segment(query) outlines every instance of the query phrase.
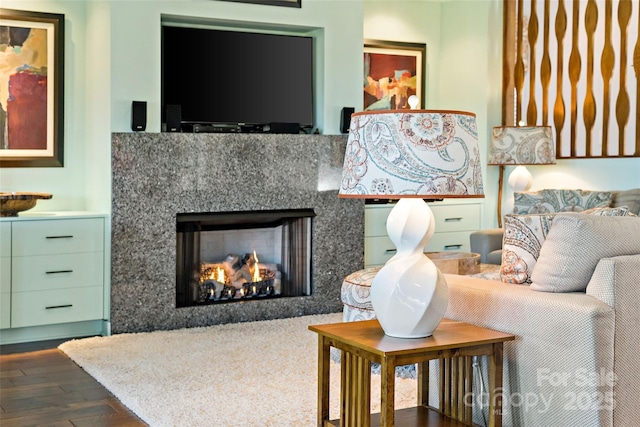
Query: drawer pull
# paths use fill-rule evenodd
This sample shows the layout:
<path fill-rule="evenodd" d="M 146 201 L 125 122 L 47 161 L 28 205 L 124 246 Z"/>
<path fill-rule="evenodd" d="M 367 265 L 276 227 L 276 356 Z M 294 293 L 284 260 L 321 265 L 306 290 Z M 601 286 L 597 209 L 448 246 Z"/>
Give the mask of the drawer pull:
<path fill-rule="evenodd" d="M 454 217 L 452 218 L 446 218 L 445 217 L 444 222 L 460 222 L 462 219 L 462 217 Z"/>
<path fill-rule="evenodd" d="M 50 309 L 67 308 L 74 306 L 71 304 L 64 304 L 66 305 L 49 306 L 48 306 L 44 308 L 48 310 Z"/>
<path fill-rule="evenodd" d="M 445 245 L 444 248 L 446 250 L 458 249 L 462 248 L 462 244 L 456 244 L 454 245 Z"/>
<path fill-rule="evenodd" d="M 68 238 L 72 238 L 75 236 L 71 235 L 63 235 L 59 236 L 46 236 L 46 239 L 53 239 Z"/>
<path fill-rule="evenodd" d="M 397 251 L 397 249 L 389 249 L 385 250 L 385 253 L 396 253 Z"/>
<path fill-rule="evenodd" d="M 71 273 L 74 271 L 72 270 L 60 270 L 56 271 L 47 271 L 46 274 L 52 274 L 67 273 Z"/>

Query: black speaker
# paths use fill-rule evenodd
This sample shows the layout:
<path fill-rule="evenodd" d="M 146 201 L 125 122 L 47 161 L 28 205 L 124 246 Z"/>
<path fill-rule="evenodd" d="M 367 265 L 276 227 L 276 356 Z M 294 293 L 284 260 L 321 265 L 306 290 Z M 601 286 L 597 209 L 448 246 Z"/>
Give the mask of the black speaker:
<path fill-rule="evenodd" d="M 265 126 L 262 130 L 266 133 L 289 134 L 296 134 L 300 133 L 300 123 L 276 122 L 272 122 Z"/>
<path fill-rule="evenodd" d="M 351 120 L 351 116 L 355 111 L 356 110 L 352 107 L 343 107 L 341 111 L 340 122 L 340 131 L 343 133 L 348 133 L 349 131 L 350 124 Z"/>
<path fill-rule="evenodd" d="M 167 132 L 181 132 L 181 105 L 173 104 L 169 104 L 165 106 L 166 129 Z"/>
<path fill-rule="evenodd" d="M 146 129 L 147 111 L 147 103 L 144 101 L 132 101 L 131 120 L 131 127 L 132 131 L 143 131 Z"/>

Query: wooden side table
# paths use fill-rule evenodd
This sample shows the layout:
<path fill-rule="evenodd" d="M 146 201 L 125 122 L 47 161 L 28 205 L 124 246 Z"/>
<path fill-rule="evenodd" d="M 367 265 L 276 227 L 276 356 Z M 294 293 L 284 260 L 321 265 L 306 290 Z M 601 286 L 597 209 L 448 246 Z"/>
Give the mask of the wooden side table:
<path fill-rule="evenodd" d="M 377 321 L 373 320 L 308 326 L 310 330 L 319 334 L 318 362 L 318 427 L 362 427 L 371 426 L 392 427 L 396 424 L 404 426 L 472 426 L 471 406 L 464 404 L 466 394 L 472 393 L 472 357 L 485 355 L 489 357 L 489 427 L 501 427 L 502 399 L 500 392 L 502 385 L 503 342 L 515 339 L 515 336 L 459 322 L 444 319 L 431 337 L 418 339 L 403 339 L 386 336 Z M 394 411 L 395 373 L 396 366 L 418 363 L 418 406 Z M 341 394 L 340 420 L 329 420 L 329 377 L 330 347 L 341 349 Z M 430 407 L 428 400 L 429 360 L 440 359 L 440 375 L 439 408 Z M 379 363 L 381 367 L 381 414 L 370 414 L 371 380 L 371 362 Z"/>

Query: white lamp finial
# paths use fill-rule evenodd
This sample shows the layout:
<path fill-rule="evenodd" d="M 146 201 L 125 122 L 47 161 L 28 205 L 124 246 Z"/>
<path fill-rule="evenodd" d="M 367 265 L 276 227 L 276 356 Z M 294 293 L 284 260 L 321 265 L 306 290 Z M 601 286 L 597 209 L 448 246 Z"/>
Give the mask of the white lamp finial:
<path fill-rule="evenodd" d="M 415 95 L 411 95 L 408 99 L 408 103 L 410 107 L 412 110 L 416 109 L 419 103 L 419 98 Z"/>

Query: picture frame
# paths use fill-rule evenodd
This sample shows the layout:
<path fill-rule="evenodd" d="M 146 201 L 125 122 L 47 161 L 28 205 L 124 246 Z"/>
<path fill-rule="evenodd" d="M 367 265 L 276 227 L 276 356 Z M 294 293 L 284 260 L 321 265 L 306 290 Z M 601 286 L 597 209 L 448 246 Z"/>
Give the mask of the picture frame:
<path fill-rule="evenodd" d="M 7 65 L 0 70 L 0 167 L 62 167 L 64 163 L 64 36 L 65 19 L 63 14 L 44 13 L 0 8 L 0 46 L 4 46 L 4 50 L 0 50 L 0 61 Z"/>
<path fill-rule="evenodd" d="M 364 71 L 365 81 L 363 85 L 363 110 L 381 110 L 409 109 L 408 97 L 414 94 L 418 96 L 419 100 L 418 108 L 423 108 L 425 95 L 426 44 L 417 43 L 371 40 L 364 40 Z"/>
<path fill-rule="evenodd" d="M 301 8 L 301 0 L 224 0 L 227 1 L 245 3 L 265 5 L 280 6 L 288 7 Z"/>

